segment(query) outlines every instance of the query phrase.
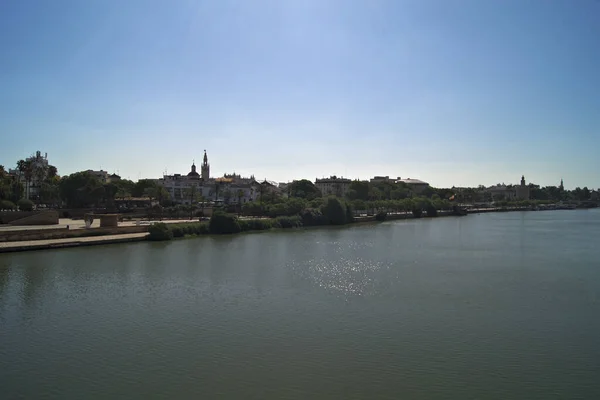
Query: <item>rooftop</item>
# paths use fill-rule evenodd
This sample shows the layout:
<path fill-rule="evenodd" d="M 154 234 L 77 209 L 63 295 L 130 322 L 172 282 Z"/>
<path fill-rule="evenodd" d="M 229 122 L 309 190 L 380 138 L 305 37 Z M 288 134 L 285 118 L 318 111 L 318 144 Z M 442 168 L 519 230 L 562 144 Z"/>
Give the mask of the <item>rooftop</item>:
<path fill-rule="evenodd" d="M 402 182 L 406 184 L 417 184 L 428 185 L 428 183 L 420 180 L 418 179 L 404 178 L 406 179 L 399 179 L 398 182 Z"/>

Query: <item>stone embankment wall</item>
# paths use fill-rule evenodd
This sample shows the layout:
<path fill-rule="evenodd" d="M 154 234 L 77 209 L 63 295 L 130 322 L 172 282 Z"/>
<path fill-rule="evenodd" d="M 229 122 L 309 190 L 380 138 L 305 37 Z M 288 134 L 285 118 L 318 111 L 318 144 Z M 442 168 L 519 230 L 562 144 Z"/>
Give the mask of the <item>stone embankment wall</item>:
<path fill-rule="evenodd" d="M 46 211 L 4 211 L 0 212 L 0 224 L 23 225 L 55 225 L 59 223 L 59 213 L 55 210 L 48 210 Z"/>

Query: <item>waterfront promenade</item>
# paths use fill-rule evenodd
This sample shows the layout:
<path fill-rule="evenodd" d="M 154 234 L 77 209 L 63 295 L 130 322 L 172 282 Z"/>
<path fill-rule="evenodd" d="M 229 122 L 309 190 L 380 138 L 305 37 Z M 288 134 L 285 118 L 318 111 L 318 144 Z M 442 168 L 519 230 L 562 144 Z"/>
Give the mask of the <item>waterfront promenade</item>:
<path fill-rule="evenodd" d="M 138 233 L 98 236 L 92 236 L 73 238 L 38 240 L 4 242 L 0 242 L 0 253 L 47 249 L 73 247 L 84 245 L 86 246 L 108 244 L 121 243 L 146 240 L 147 232 Z"/>

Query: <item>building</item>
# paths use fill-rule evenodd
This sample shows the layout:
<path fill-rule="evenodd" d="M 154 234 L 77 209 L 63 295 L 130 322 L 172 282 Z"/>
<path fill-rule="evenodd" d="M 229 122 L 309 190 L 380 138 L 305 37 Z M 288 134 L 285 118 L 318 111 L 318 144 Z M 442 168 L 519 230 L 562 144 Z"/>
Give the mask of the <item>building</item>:
<path fill-rule="evenodd" d="M 526 184 L 526 182 L 524 176 L 522 176 L 521 180 L 519 185 L 515 187 L 515 196 L 517 200 L 529 200 L 530 198 L 530 189 Z"/>
<path fill-rule="evenodd" d="M 410 188 L 413 193 L 418 194 L 422 193 L 425 189 L 429 188 L 429 184 L 426 182 L 416 179 L 407 178 L 405 179 L 398 178 L 398 180 L 396 180 L 396 183 L 403 183 L 409 188 Z"/>
<path fill-rule="evenodd" d="M 190 172 L 185 175 L 179 174 L 165 175 L 156 182 L 163 186 L 169 194 L 173 202 L 180 204 L 190 204 L 198 201 L 207 194 L 204 190 L 205 183 L 198 172 L 197 173 L 195 163 L 192 163 Z"/>
<path fill-rule="evenodd" d="M 513 187 L 502 184 L 498 184 L 488 188 L 487 191 L 491 196 L 492 200 L 497 201 L 505 200 L 512 201 L 516 199 L 516 193 Z"/>
<path fill-rule="evenodd" d="M 201 168 L 201 177 L 203 181 L 208 181 L 210 177 L 210 164 L 209 166 L 206 150 L 204 150 L 203 162 Z M 195 168 L 194 166 L 194 170 L 195 172 Z"/>
<path fill-rule="evenodd" d="M 25 197 L 28 199 L 39 199 L 41 184 L 47 179 L 50 165 L 49 165 L 46 152 L 43 156 L 39 150 L 35 154 L 25 159 L 24 162 L 29 166 L 28 171 L 21 170 L 18 168 L 9 170 L 9 175 L 15 176 L 22 185 L 23 183 Z"/>
<path fill-rule="evenodd" d="M 110 182 L 110 180 L 108 172 L 103 170 L 96 171 L 89 169 L 91 170 L 84 171 L 94 176 L 95 177 L 103 184 Z"/>
<path fill-rule="evenodd" d="M 122 178 L 118 175 L 114 173 L 109 176 L 109 181 L 114 183 L 115 182 L 119 182 L 121 179 Z"/>
<path fill-rule="evenodd" d="M 530 200 L 530 188 L 526 184 L 524 176 L 522 176 L 521 180 L 520 185 L 510 185 L 498 184 L 494 186 L 487 188 L 487 191 L 491 196 L 494 201 L 507 200 L 507 201 L 524 200 Z"/>
<path fill-rule="evenodd" d="M 316 179 L 315 181 L 315 185 L 321 192 L 323 196 L 329 196 L 331 195 L 340 197 L 344 197 L 348 191 L 352 180 L 343 177 L 331 176 L 330 178 Z"/>
<path fill-rule="evenodd" d="M 370 183 L 396 183 L 398 179 L 399 180 L 402 178 L 398 177 L 397 179 L 391 178 L 388 176 L 374 176 L 374 177 L 370 179 Z"/>
<path fill-rule="evenodd" d="M 179 204 L 190 204 L 197 203 L 201 201 L 211 201 L 221 203 L 230 204 L 245 203 L 254 201 L 258 198 L 260 191 L 260 185 L 253 176 L 245 178 L 235 172 L 231 174 L 224 174 L 224 177 L 214 178 L 210 178 L 210 168 L 206 151 L 205 150 L 200 174 L 197 172 L 197 168 L 194 162 L 191 164 L 190 172 L 184 175 L 180 174 L 166 175 L 155 181 L 160 185 L 164 187 L 169 194 L 173 202 Z"/>

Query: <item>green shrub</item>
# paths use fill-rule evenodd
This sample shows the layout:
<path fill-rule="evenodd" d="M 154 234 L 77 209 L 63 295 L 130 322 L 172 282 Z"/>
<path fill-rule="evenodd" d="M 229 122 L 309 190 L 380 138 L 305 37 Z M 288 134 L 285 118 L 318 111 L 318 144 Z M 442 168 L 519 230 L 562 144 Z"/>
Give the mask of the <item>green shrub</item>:
<path fill-rule="evenodd" d="M 173 236 L 175 238 L 183 237 L 185 234 L 183 228 L 180 226 L 174 226 L 170 228 Z"/>
<path fill-rule="evenodd" d="M 244 223 L 244 229 L 242 230 L 249 231 L 253 231 L 268 230 L 273 228 L 274 226 L 273 220 L 269 219 L 248 219 L 250 220 L 239 221 Z"/>
<path fill-rule="evenodd" d="M 0 200 L 0 210 L 13 210 L 17 208 L 17 206 L 12 202 L 8 200 Z"/>
<path fill-rule="evenodd" d="M 204 222 L 197 222 L 195 223 L 172 224 L 168 225 L 173 234 L 173 237 L 182 237 L 186 235 L 200 235 L 209 233 L 208 223 Z"/>
<path fill-rule="evenodd" d="M 387 217 L 387 212 L 383 211 L 379 211 L 375 216 L 375 219 L 378 221 L 385 221 Z"/>
<path fill-rule="evenodd" d="M 197 224 L 197 234 L 210 234 L 209 225 L 207 222 L 204 222 Z"/>
<path fill-rule="evenodd" d="M 428 217 L 437 217 L 437 210 L 431 203 L 427 205 L 425 209 L 426 212 Z"/>
<path fill-rule="evenodd" d="M 305 209 L 300 215 L 301 221 L 303 226 L 315 226 L 324 225 L 328 224 L 326 217 L 322 214 L 320 210 L 314 209 Z"/>
<path fill-rule="evenodd" d="M 165 223 L 153 223 L 149 228 L 149 233 L 148 240 L 157 241 L 171 240 L 173 237 L 173 233 Z"/>
<path fill-rule="evenodd" d="M 239 233 L 241 229 L 240 225 L 236 216 L 231 214 L 221 213 L 223 212 L 218 212 L 213 214 L 209 222 L 209 229 L 210 233 L 215 234 L 228 234 Z"/>
<path fill-rule="evenodd" d="M 276 225 L 281 228 L 294 228 L 301 227 L 302 225 L 302 219 L 297 215 L 295 216 L 286 216 L 278 217 L 275 222 Z"/>
<path fill-rule="evenodd" d="M 238 219 L 238 223 L 240 227 L 240 231 L 242 232 L 249 231 L 249 224 L 248 220 L 246 220 Z"/>
<path fill-rule="evenodd" d="M 415 207 L 412 211 L 413 216 L 416 218 L 421 218 L 422 214 L 422 209 L 416 208 Z"/>
<path fill-rule="evenodd" d="M 24 211 L 32 211 L 34 206 L 34 203 L 31 201 L 27 199 L 22 199 L 18 201 L 18 206 L 19 210 Z"/>

